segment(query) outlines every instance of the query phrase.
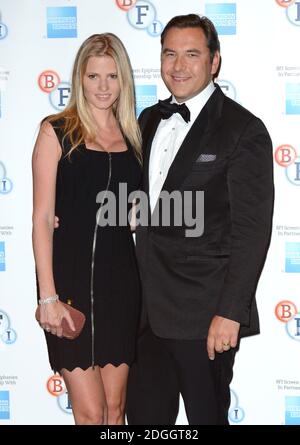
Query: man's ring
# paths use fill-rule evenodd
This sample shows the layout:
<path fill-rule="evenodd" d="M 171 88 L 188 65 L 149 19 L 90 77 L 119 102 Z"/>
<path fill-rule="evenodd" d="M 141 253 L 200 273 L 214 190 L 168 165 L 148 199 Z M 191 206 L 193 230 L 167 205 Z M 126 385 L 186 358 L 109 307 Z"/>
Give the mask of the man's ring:
<path fill-rule="evenodd" d="M 229 343 L 224 343 L 223 341 L 223 346 L 227 347 L 230 346 Z"/>
<path fill-rule="evenodd" d="M 48 327 L 44 329 L 48 332 L 50 332 L 51 329 Z"/>

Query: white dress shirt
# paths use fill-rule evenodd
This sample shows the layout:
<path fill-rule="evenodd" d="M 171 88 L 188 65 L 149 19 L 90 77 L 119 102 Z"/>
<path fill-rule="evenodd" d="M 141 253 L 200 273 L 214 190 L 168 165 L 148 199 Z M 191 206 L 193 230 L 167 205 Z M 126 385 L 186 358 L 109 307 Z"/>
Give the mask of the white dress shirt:
<path fill-rule="evenodd" d="M 171 165 L 182 143 L 197 117 L 215 89 L 212 80 L 207 87 L 196 96 L 190 99 L 185 102 L 190 111 L 190 120 L 187 124 L 179 113 L 175 113 L 168 119 L 161 120 L 153 140 L 151 149 L 149 165 L 149 190 L 151 213 L 153 211 Z M 177 103 L 176 99 L 173 97 L 171 103 Z"/>

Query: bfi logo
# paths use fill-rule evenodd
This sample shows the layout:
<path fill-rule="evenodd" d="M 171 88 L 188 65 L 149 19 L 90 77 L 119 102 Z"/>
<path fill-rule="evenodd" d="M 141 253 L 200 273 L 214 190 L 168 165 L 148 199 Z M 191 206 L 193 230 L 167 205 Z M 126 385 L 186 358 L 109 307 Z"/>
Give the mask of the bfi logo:
<path fill-rule="evenodd" d="M 282 7 L 286 8 L 292 5 L 295 1 L 296 0 L 275 0 L 278 5 Z"/>
<path fill-rule="evenodd" d="M 8 29 L 6 25 L 0 21 L 0 40 L 1 40 L 7 37 L 8 31 Z"/>
<path fill-rule="evenodd" d="M 2 40 L 6 38 L 8 33 L 8 29 L 6 24 L 2 22 L 2 15 L 0 10 L 0 40 Z"/>
<path fill-rule="evenodd" d="M 116 3 L 118 7 L 122 10 L 127 12 L 130 9 L 136 4 L 137 0 L 116 0 Z"/>
<path fill-rule="evenodd" d="M 50 104 L 51 104 L 53 108 L 60 112 L 61 111 L 65 108 L 70 97 L 71 91 L 71 87 L 70 83 L 66 82 L 61 82 L 49 95 Z"/>
<path fill-rule="evenodd" d="M 288 144 L 283 144 L 285 145 L 281 145 L 276 149 L 274 157 L 275 157 L 275 160 L 279 166 L 286 167 L 294 163 L 297 157 L 297 153 L 294 147 Z"/>
<path fill-rule="evenodd" d="M 225 95 L 230 98 L 234 100 L 236 100 L 237 95 L 236 93 L 236 89 L 235 87 L 230 81 L 222 79 L 217 79 L 216 81 L 222 90 Z"/>
<path fill-rule="evenodd" d="M 142 30 L 146 30 L 148 34 L 152 37 L 156 37 L 160 36 L 163 29 L 163 25 L 157 18 L 157 14 L 156 10 L 154 6 L 150 1 L 146 0 L 116 0 L 117 6 L 122 10 L 126 12 L 128 21 L 131 26 L 136 29 Z"/>
<path fill-rule="evenodd" d="M 7 176 L 6 168 L 3 162 L 0 161 L 0 194 L 4 194 L 3 195 L 7 194 L 11 192 L 13 187 L 13 183 L 12 182 Z"/>
<path fill-rule="evenodd" d="M 298 26 L 300 26 L 300 1 L 295 1 L 291 3 L 291 4 L 286 10 L 287 19 L 288 19 L 291 24 Z"/>
<path fill-rule="evenodd" d="M 38 84 L 40 88 L 43 92 L 49 93 L 53 91 L 59 84 L 60 82 L 60 78 L 58 74 L 55 71 L 51 70 L 45 70 L 39 75 L 38 80 Z"/>
<path fill-rule="evenodd" d="M 277 4 L 281 7 L 285 8 L 287 18 L 290 23 L 297 26 L 300 26 L 300 1 L 292 0 L 275 0 Z"/>
<path fill-rule="evenodd" d="M 283 144 L 278 147 L 275 151 L 274 156 L 276 163 L 280 166 L 285 168 L 285 174 L 288 181 L 294 185 L 300 186 L 300 157 L 298 157 L 296 149 L 292 146 L 288 144 Z"/>
<path fill-rule="evenodd" d="M 277 319 L 285 324 L 286 331 L 289 337 L 295 340 L 300 341 L 300 315 L 294 302 L 287 300 L 283 300 L 276 305 L 275 310 L 275 314 Z"/>
<path fill-rule="evenodd" d="M 299 186 L 300 186 L 300 157 L 297 157 L 294 162 L 294 163 L 287 167 L 285 171 L 288 181 L 294 185 Z"/>
<path fill-rule="evenodd" d="M 243 409 L 239 404 L 239 401 L 237 393 L 231 389 L 230 388 L 231 401 L 229 410 L 228 417 L 231 423 L 235 424 L 240 423 L 242 422 L 245 416 L 245 413 Z"/>
<path fill-rule="evenodd" d="M 49 378 L 46 385 L 48 392 L 53 396 L 57 398 L 57 403 L 59 407 L 63 412 L 68 414 L 72 414 L 72 410 L 71 401 L 65 385 L 65 383 L 62 377 L 58 375 L 54 375 Z"/>
<path fill-rule="evenodd" d="M 66 390 L 66 392 L 62 394 L 57 397 L 57 401 L 59 409 L 63 411 L 64 413 L 68 414 L 72 414 L 72 409 L 71 400 L 69 396 L 69 394 Z"/>
<path fill-rule="evenodd" d="M 40 89 L 44 92 L 48 94 L 50 103 L 53 108 L 58 111 L 62 111 L 65 107 L 70 97 L 71 91 L 71 86 L 69 82 L 61 81 L 60 77 L 56 71 L 50 70 L 44 70 L 38 77 L 38 85 Z"/>
<path fill-rule="evenodd" d="M 15 330 L 11 328 L 11 324 L 10 319 L 7 313 L 0 309 L 0 339 L 4 344 L 9 345 L 7 346 L 14 344 L 17 339 L 17 335 Z"/>
<path fill-rule="evenodd" d="M 55 376 L 51 376 L 47 381 L 46 386 L 49 393 L 53 396 L 57 397 L 64 393 L 65 393 L 66 389 L 64 381 L 62 377 L 58 375 L 53 375 Z"/>

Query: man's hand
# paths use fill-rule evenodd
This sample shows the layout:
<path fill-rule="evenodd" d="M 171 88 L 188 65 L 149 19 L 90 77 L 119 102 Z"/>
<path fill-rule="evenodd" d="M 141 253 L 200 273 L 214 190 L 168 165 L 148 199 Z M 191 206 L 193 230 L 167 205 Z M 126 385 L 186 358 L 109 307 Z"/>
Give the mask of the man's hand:
<path fill-rule="evenodd" d="M 54 218 L 54 229 L 58 228 L 59 226 L 59 219 L 56 215 Z"/>
<path fill-rule="evenodd" d="M 209 332 L 208 330 L 207 347 L 208 355 L 210 360 L 214 360 L 215 356 L 215 351 L 222 353 L 223 351 L 227 351 L 232 347 L 236 347 L 238 338 L 238 335 L 240 327 L 240 323 L 220 316 L 214 316 L 210 325 Z"/>

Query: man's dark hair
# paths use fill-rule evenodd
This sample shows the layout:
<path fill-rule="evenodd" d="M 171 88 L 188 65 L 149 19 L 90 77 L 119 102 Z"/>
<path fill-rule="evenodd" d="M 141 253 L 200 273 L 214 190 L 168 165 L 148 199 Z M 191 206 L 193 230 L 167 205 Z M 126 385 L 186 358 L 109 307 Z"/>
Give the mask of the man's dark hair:
<path fill-rule="evenodd" d="M 172 18 L 166 25 L 161 35 L 161 44 L 163 47 L 164 40 L 168 31 L 172 28 L 178 28 L 182 29 L 187 28 L 198 28 L 202 29 L 206 37 L 207 41 L 207 47 L 209 47 L 211 63 L 214 56 L 217 51 L 220 52 L 220 44 L 217 32 L 213 23 L 208 18 L 204 16 L 200 16 L 196 14 L 189 14 L 187 15 L 179 15 Z"/>

